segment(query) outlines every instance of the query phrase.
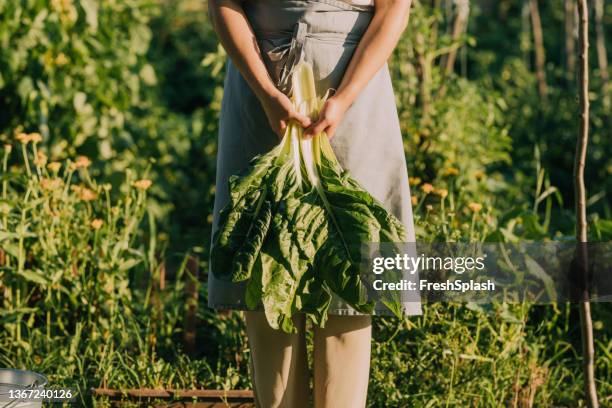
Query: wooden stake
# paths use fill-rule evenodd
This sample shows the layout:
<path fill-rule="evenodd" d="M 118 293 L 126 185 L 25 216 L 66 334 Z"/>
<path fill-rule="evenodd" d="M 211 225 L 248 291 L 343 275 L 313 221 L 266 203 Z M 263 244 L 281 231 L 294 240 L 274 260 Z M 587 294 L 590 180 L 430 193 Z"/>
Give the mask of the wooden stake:
<path fill-rule="evenodd" d="M 461 35 L 465 32 L 465 28 L 467 24 L 469 13 L 469 2 L 465 1 L 457 3 L 456 9 L 456 13 L 452 28 L 451 37 L 453 42 L 457 41 Z M 449 75 L 453 70 L 456 59 L 458 48 L 453 48 L 449 53 L 445 60 L 444 71 L 445 75 Z"/>
<path fill-rule="evenodd" d="M 535 60 L 536 75 L 538 84 L 538 90 L 541 100 L 545 103 L 547 99 L 547 86 L 545 66 L 546 63 L 545 58 L 545 52 L 541 22 L 537 0 L 529 0 L 533 37 L 534 42 Z"/>
<path fill-rule="evenodd" d="M 198 305 L 198 292 L 199 270 L 198 256 L 189 256 L 186 265 L 186 280 L 184 289 L 186 298 L 186 306 L 184 324 L 184 337 L 183 339 L 186 353 L 191 356 L 194 356 L 196 349 L 197 309 Z"/>
<path fill-rule="evenodd" d="M 574 0 L 564 0 L 564 4 L 565 14 L 564 18 L 565 34 L 565 42 L 566 72 L 568 80 L 572 82 L 575 81 L 575 34 L 575 4 Z"/>
<path fill-rule="evenodd" d="M 608 64 L 605 40 L 605 33 L 603 24 L 604 10 L 604 4 L 603 0 L 594 0 L 594 15 L 596 39 L 596 47 L 600 76 L 605 86 L 609 79 Z"/>
<path fill-rule="evenodd" d="M 611 98 L 612 90 L 609 85 L 608 61 L 607 56 L 607 52 L 605 40 L 605 32 L 603 20 L 604 18 L 604 0 L 594 0 L 594 17 L 595 23 L 596 45 L 597 57 L 599 69 L 599 75 L 602 82 L 601 91 L 603 95 L 603 104 L 605 112 L 609 112 L 612 104 Z M 606 113 L 605 116 L 605 121 L 610 127 L 610 115 Z"/>
<path fill-rule="evenodd" d="M 584 179 L 584 171 L 589 133 L 589 104 L 588 93 L 589 89 L 588 32 L 588 9 L 586 0 L 578 0 L 579 26 L 579 42 L 580 46 L 579 63 L 579 95 L 581 112 L 579 134 L 577 140 L 574 167 L 575 208 L 576 216 L 576 237 L 578 244 L 578 267 L 583 275 L 585 283 L 580 304 L 580 317 L 582 340 L 584 383 L 587 405 L 591 408 L 599 408 L 595 382 L 594 340 L 588 289 L 586 274 L 588 263 L 586 250 L 587 234 L 586 191 Z"/>

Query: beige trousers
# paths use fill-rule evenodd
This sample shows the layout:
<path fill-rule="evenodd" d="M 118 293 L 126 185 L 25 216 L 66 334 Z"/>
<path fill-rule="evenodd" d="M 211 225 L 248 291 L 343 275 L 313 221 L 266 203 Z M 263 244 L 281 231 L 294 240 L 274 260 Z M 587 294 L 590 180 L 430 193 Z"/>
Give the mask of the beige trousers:
<path fill-rule="evenodd" d="M 348 316 L 330 315 L 325 328 L 313 327 L 314 363 L 314 372 L 313 379 L 315 408 L 360 408 L 366 405 L 370 363 L 371 333 L 371 317 L 366 315 Z M 306 324 L 304 315 L 296 315 L 293 320 L 299 332 L 290 334 L 270 328 L 263 312 L 244 312 L 249 342 L 251 349 L 251 367 L 256 404 L 260 408 L 299 408 L 312 406 L 310 396 L 310 377 L 306 344 Z"/>

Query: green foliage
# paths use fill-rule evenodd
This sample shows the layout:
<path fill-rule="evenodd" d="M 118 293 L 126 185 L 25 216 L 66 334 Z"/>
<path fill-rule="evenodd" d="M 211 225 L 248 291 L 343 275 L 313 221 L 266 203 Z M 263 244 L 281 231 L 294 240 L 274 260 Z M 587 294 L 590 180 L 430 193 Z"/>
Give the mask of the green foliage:
<path fill-rule="evenodd" d="M 174 282 L 160 291 L 161 274 L 165 266 L 160 260 L 154 220 L 149 211 L 148 230 L 141 228 L 146 211 L 146 193 L 152 182 L 147 179 L 136 180 L 132 172 L 126 172 L 126 190 L 112 194 L 112 185 L 98 182 L 88 173 L 92 161 L 81 155 L 75 161 L 49 162 L 38 142 L 39 134 L 21 134 L 19 150 L 22 166 L 8 167 L 11 145 L 4 145 L 0 210 L 0 366 L 28 368 L 45 373 L 53 384 L 75 387 L 80 390 L 80 404 L 91 405 L 88 388 L 101 386 L 116 387 L 149 385 L 167 387 L 246 387 L 245 378 L 235 374 L 242 360 L 244 333 L 239 319 L 215 316 L 209 311 L 202 311 L 200 318 L 209 329 L 202 333 L 219 345 L 219 350 L 207 350 L 208 359 L 191 361 L 175 343 L 180 335 L 185 306 L 185 262 L 176 270 Z M 222 326 L 231 327 L 236 337 L 226 336 Z M 231 360 L 224 356 L 232 352 Z"/>
<path fill-rule="evenodd" d="M 186 307 L 185 282 L 193 272 L 186 268 L 186 258 L 194 251 L 206 260 L 213 200 L 217 126 L 221 98 L 225 53 L 217 44 L 202 1 L 136 0 L 94 2 L 90 0 L 0 0 L 0 141 L 28 154 L 27 168 L 23 152 L 5 153 L 0 208 L 0 365 L 33 369 L 47 374 L 53 384 L 87 389 L 91 387 L 250 388 L 247 365 L 249 350 L 240 313 L 218 314 L 206 308 L 206 284 L 198 285 L 197 352 L 189 358 L 181 348 Z M 467 35 L 451 38 L 452 7 L 434 10 L 421 1 L 414 4 L 409 27 L 390 61 L 410 173 L 418 240 L 429 241 L 501 241 L 566 239 L 574 234 L 571 171 L 578 120 L 575 81 L 564 69 L 562 1 L 540 3 L 546 51 L 549 94 L 545 105 L 537 94 L 529 22 L 521 12 L 521 3 L 501 1 L 481 10 L 473 1 Z M 495 305 L 483 308 L 441 304 L 424 306 L 424 316 L 404 320 L 375 318 L 369 406 L 530 406 L 583 406 L 578 315 L 574 306 Z M 591 136 L 587 169 L 591 239 L 609 240 L 612 235 L 609 200 L 611 162 L 608 88 L 604 87 L 595 69 L 591 89 Z M 598 390 L 607 405 L 612 391 L 610 305 L 593 304 Z M 12 138 L 40 131 L 43 141 L 23 145 Z M 456 67 L 448 74 L 443 67 L 448 54 L 458 50 Z M 153 181 L 145 193 L 146 181 L 133 185 L 137 173 Z"/>
<path fill-rule="evenodd" d="M 581 364 L 578 358 L 580 343 L 575 339 L 578 334 L 576 309 L 568 304 L 555 308 L 547 306 L 532 306 L 524 304 L 472 305 L 435 304 L 425 307 L 423 316 L 397 323 L 375 318 L 369 405 L 373 407 L 400 406 L 480 406 L 484 407 L 529 406 L 582 406 L 579 399 L 582 394 Z M 609 355 L 612 345 L 609 341 L 598 342 L 598 391 L 605 399 L 612 389 L 609 380 L 612 367 Z M 605 319 L 611 309 L 601 303 L 594 308 L 595 316 Z M 604 333 L 596 330 L 596 337 L 603 337 Z"/>
<path fill-rule="evenodd" d="M 493 95 L 477 83 L 444 72 L 442 60 L 448 53 L 475 42 L 470 36 L 461 36 L 454 39 L 443 28 L 445 18 L 440 10 L 435 9 L 418 2 L 411 12 L 410 27 L 400 41 L 389 63 L 393 79 L 406 152 L 414 205 L 417 210 L 417 233 L 420 239 L 431 241 L 450 239 L 484 239 L 491 227 L 492 217 L 499 214 L 503 206 L 498 205 L 500 196 L 510 190 L 502 171 L 511 163 L 512 142 L 504 116 L 506 104 L 502 96 Z"/>
<path fill-rule="evenodd" d="M 69 1 L 55 0 L 51 1 L 0 2 L 1 47 L 4 51 L 0 57 L 0 78 L 1 98 L 4 108 L 0 114 L 0 129 L 9 129 L 21 126 L 26 130 L 39 130 L 53 158 L 65 157 L 78 151 L 106 160 L 116 156 L 115 141 L 126 137 L 125 126 L 129 110 L 144 103 L 146 89 L 156 84 L 155 72 L 146 59 L 151 33 L 147 23 L 154 3 L 147 0 L 133 0 L 122 2 Z M 124 31 L 115 28 L 125 27 Z"/>
<path fill-rule="evenodd" d="M 492 13 L 476 15 L 472 22 L 478 31 L 478 46 L 469 50 L 468 55 L 471 77 L 495 95 L 505 100 L 504 120 L 512 137 L 512 173 L 506 177 L 519 178 L 528 177 L 534 145 L 539 147 L 541 164 L 547 170 L 552 184 L 558 187 L 566 208 L 573 209 L 573 178 L 569 177 L 573 164 L 576 138 L 578 134 L 579 106 L 577 95 L 577 74 L 567 69 L 567 56 L 564 47 L 564 26 L 563 1 L 539 2 L 540 11 L 543 21 L 548 93 L 545 101 L 537 93 L 536 75 L 533 71 L 533 48 L 528 17 L 521 17 L 521 4 L 508 2 L 507 6 L 498 6 Z M 612 151 L 609 101 L 612 96 L 612 88 L 600 78 L 595 49 L 591 46 L 590 63 L 592 70 L 590 77 L 590 133 L 585 178 L 588 182 L 589 210 L 591 214 L 598 213 L 605 218 L 610 218 L 610 200 L 612 161 Z M 494 15 L 496 11 L 506 20 L 501 25 Z M 566 215 L 560 214 L 555 219 L 563 220 Z M 609 34 L 610 24 L 603 28 Z"/>
<path fill-rule="evenodd" d="M 213 201 L 217 119 L 222 91 L 218 62 L 224 55 L 219 53 L 201 2 L 183 1 L 178 8 L 171 2 L 159 2 L 151 0 L 132 0 L 120 2 L 53 1 L 50 6 L 41 1 L 18 2 L 0 1 L 0 38 L 4 51 L 0 57 L 0 99 L 5 108 L 0 111 L 0 141 L 8 142 L 15 129 L 40 132 L 51 160 L 57 160 L 81 154 L 95 158 L 91 171 L 93 175 L 102 175 L 118 191 L 127 168 L 139 171 L 149 170 L 149 176 L 154 182 L 148 198 L 148 205 L 165 232 L 181 238 L 173 241 L 171 245 L 184 251 L 193 245 L 194 240 L 209 233 L 209 222 L 199 209 L 210 207 Z M 189 88 L 199 93 L 191 97 L 181 90 L 181 96 L 169 94 L 179 79 L 190 82 Z M 188 116 L 178 111 L 186 100 L 191 108 Z M 182 41 L 187 39 L 198 52 L 189 53 Z M 205 186 L 204 190 L 192 188 L 195 183 Z M 201 61 L 209 53 L 205 66 Z M 171 69 L 181 69 L 180 76 Z"/>

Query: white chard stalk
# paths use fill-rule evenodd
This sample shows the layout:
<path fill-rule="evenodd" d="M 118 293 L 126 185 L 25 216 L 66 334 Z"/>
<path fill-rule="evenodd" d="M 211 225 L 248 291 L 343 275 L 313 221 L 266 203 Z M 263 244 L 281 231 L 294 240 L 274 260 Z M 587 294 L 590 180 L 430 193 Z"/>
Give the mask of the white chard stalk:
<path fill-rule="evenodd" d="M 299 135 L 300 145 L 300 151 L 308 179 L 312 187 L 316 190 L 324 205 L 334 225 L 339 229 L 339 225 L 335 217 L 331 206 L 322 186 L 319 171 L 319 167 L 321 163 L 321 151 L 330 159 L 337 161 L 326 134 L 322 132 L 315 135 L 311 138 L 305 139 L 303 136 L 303 129 L 299 126 L 294 124 L 293 127 L 296 128 Z M 293 75 L 293 97 L 294 103 L 300 112 L 315 119 L 326 100 L 317 97 L 312 65 L 308 62 L 302 61 L 295 68 Z M 348 253 L 348 246 L 343 240 L 343 245 Z M 300 173 L 300 169 L 296 166 L 296 173 Z"/>

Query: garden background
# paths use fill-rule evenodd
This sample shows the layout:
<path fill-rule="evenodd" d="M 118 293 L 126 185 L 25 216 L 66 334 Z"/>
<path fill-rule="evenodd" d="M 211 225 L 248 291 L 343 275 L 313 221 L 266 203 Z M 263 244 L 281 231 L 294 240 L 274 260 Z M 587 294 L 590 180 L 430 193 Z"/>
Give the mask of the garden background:
<path fill-rule="evenodd" d="M 215 313 L 206 307 L 206 276 L 214 186 L 217 122 L 222 97 L 225 55 L 210 25 L 204 0 L 0 0 L 0 157 L 2 161 L 0 209 L 0 366 L 32 369 L 47 375 L 52 385 L 79 388 L 83 405 L 93 404 L 90 387 L 251 389 L 247 366 L 249 350 L 240 313 Z M 573 160 L 579 125 L 577 18 L 574 0 L 508 0 L 492 1 L 434 0 L 414 1 L 410 23 L 390 61 L 409 171 L 419 241 L 541 241 L 574 239 Z M 578 305 L 535 306 L 528 304 L 464 305 L 438 304 L 424 306 L 424 315 L 407 319 L 375 318 L 369 401 L 370 406 L 557 406 L 584 406 Z M 608 56 L 612 29 L 612 2 L 590 1 L 591 36 L 590 139 L 586 168 L 589 240 L 608 241 L 612 238 L 611 199 L 612 155 Z M 597 388 L 603 405 L 612 405 L 612 309 L 609 304 L 593 304 Z"/>

